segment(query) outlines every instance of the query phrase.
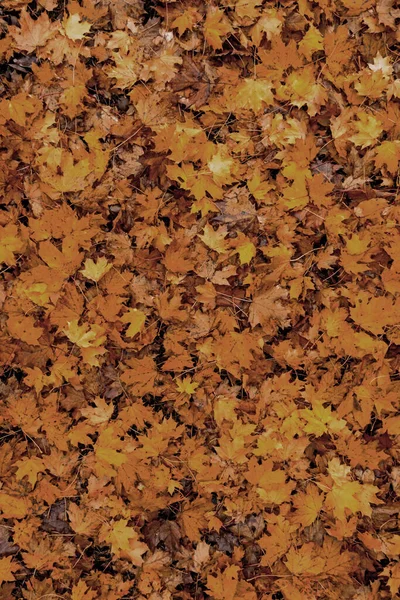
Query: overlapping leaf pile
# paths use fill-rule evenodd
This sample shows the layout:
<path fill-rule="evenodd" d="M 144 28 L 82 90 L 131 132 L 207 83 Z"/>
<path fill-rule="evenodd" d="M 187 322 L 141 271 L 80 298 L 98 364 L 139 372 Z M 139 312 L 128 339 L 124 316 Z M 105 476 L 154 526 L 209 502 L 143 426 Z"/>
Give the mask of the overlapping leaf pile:
<path fill-rule="evenodd" d="M 1 97 L 0 246 L 1 278 L 0 492 L 0 599 L 147 600 L 396 599 L 400 583 L 399 486 L 400 211 L 397 198 L 400 149 L 399 17 L 394 0 L 240 0 L 159 2 L 118 0 L 2 0 L 0 11 Z"/>

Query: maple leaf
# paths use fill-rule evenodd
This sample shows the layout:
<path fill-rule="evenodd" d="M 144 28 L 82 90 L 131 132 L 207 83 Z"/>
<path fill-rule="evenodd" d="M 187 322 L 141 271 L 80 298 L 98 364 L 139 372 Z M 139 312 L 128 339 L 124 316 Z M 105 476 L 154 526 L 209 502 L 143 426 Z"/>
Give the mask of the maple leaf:
<path fill-rule="evenodd" d="M 273 104 L 272 84 L 267 79 L 244 79 L 238 87 L 235 97 L 235 102 L 238 108 L 252 109 L 256 114 L 261 112 L 265 105 L 267 106 Z"/>
<path fill-rule="evenodd" d="M 239 376 L 241 368 L 245 369 L 249 369 L 254 359 L 254 354 L 257 349 L 255 345 L 255 341 L 252 337 L 250 333 L 245 331 L 240 333 L 236 332 L 230 332 L 225 335 L 216 338 L 211 350 L 215 353 L 217 365 L 221 368 L 227 369 L 230 372 Z M 209 351 L 206 347 L 205 352 Z"/>
<path fill-rule="evenodd" d="M 55 33 L 57 29 L 56 24 L 51 22 L 48 16 L 47 12 L 42 12 L 38 18 L 33 20 L 26 9 L 21 12 L 20 19 L 20 29 L 15 29 L 12 35 L 16 44 L 19 49 L 30 53 L 35 51 L 39 46 L 45 46 L 48 41 Z"/>
<path fill-rule="evenodd" d="M 301 53 L 305 56 L 307 60 L 311 60 L 313 53 L 323 49 L 323 37 L 318 29 L 312 25 L 311 25 L 307 31 L 303 38 L 299 44 L 299 49 Z"/>
<path fill-rule="evenodd" d="M 238 235 L 234 242 L 235 250 L 239 255 L 240 265 L 249 264 L 256 255 L 257 250 L 256 247 L 250 239 L 241 232 L 240 231 Z"/>
<path fill-rule="evenodd" d="M 27 126 L 28 115 L 31 119 L 41 108 L 43 104 L 37 99 L 25 93 L 19 93 L 12 97 L 11 100 L 2 100 L 0 103 L 1 118 L 7 120 L 12 120 L 19 125 L 23 126 Z"/>
<path fill-rule="evenodd" d="M 202 200 L 205 196 L 207 191 L 214 199 L 222 198 L 223 194 L 222 188 L 215 183 L 211 177 L 208 170 L 206 173 L 200 171 L 196 171 L 191 163 L 182 163 L 182 166 L 174 165 L 168 165 L 167 170 L 168 176 L 172 179 L 179 182 L 179 185 L 185 189 L 190 190 L 190 193 L 198 200 Z"/>
<path fill-rule="evenodd" d="M 8 582 L 15 581 L 15 578 L 13 574 L 18 569 L 18 565 L 12 563 L 12 557 L 5 557 L 0 559 L 0 585 L 4 582 Z"/>
<path fill-rule="evenodd" d="M 137 71 L 138 65 L 137 60 L 135 55 L 127 54 L 123 55 L 119 53 L 112 56 L 116 66 L 108 70 L 108 77 L 116 79 L 115 87 L 123 89 L 130 88 L 135 84 L 138 78 Z"/>
<path fill-rule="evenodd" d="M 355 512 L 359 511 L 365 514 L 370 515 L 372 511 L 370 504 L 375 503 L 379 504 L 380 500 L 375 496 L 379 491 L 378 487 L 367 484 L 362 485 L 355 481 L 350 481 L 349 477 L 351 468 L 342 464 L 338 458 L 333 458 L 329 464 L 328 471 L 333 481 L 333 485 L 325 498 L 325 506 L 333 510 L 335 517 L 342 521 L 345 520 L 346 511 Z"/>
<path fill-rule="evenodd" d="M 91 27 L 90 23 L 81 22 L 81 16 L 77 13 L 72 13 L 64 22 L 64 28 L 66 36 L 70 39 L 74 41 L 82 39 L 86 33 L 90 31 Z"/>
<path fill-rule="evenodd" d="M 225 239 L 227 232 L 227 227 L 221 227 L 216 230 L 214 230 L 212 226 L 207 223 L 204 228 L 203 234 L 198 236 L 209 248 L 219 253 L 227 252 L 228 247 L 228 243 Z"/>
<path fill-rule="evenodd" d="M 284 555 L 291 546 L 293 539 L 293 535 L 297 528 L 297 526 L 292 524 L 286 519 L 281 516 L 283 515 L 277 515 L 268 525 L 268 530 L 269 536 L 265 535 L 260 538 L 259 543 L 260 547 L 265 551 L 265 555 L 261 559 L 261 566 L 270 566 L 278 559 Z"/>
<path fill-rule="evenodd" d="M 281 300 L 286 299 L 288 295 L 287 291 L 277 286 L 275 286 L 260 293 L 254 296 L 250 307 L 249 316 L 249 321 L 252 327 L 260 325 L 264 328 L 267 333 L 275 331 L 277 326 L 284 327 L 290 325 L 289 310 L 282 304 Z"/>
<path fill-rule="evenodd" d="M 357 116 L 359 120 L 354 123 L 357 132 L 348 138 L 351 141 L 362 149 L 376 144 L 383 130 L 383 128 L 380 120 L 365 112 L 359 112 Z"/>
<path fill-rule="evenodd" d="M 142 311 L 138 309 L 134 308 L 135 309 L 130 309 L 120 318 L 121 322 L 130 324 L 125 333 L 128 337 L 133 337 L 143 329 L 146 319 L 146 314 Z"/>
<path fill-rule="evenodd" d="M 214 180 L 216 184 L 221 185 L 229 184 L 233 182 L 235 178 L 235 162 L 229 155 L 225 146 L 220 144 L 219 144 L 215 152 L 211 158 L 207 163 L 207 165 L 211 172 Z"/>
<path fill-rule="evenodd" d="M 121 374 L 121 381 L 129 386 L 132 386 L 133 393 L 137 395 L 143 395 L 153 391 L 155 382 L 158 375 L 154 360 L 150 357 L 145 357 L 142 359 L 131 359 L 127 361 L 127 365 L 134 368 L 128 369 Z"/>
<path fill-rule="evenodd" d="M 198 383 L 192 381 L 190 377 L 186 377 L 181 380 L 178 379 L 176 383 L 178 391 L 185 394 L 190 395 L 194 394 L 199 385 Z"/>
<path fill-rule="evenodd" d="M 318 554 L 324 559 L 325 563 L 324 573 L 325 577 L 330 578 L 348 579 L 352 570 L 358 567 L 359 559 L 358 555 L 352 552 L 343 549 L 341 542 L 328 536 L 324 540 L 324 542 L 321 550 L 317 550 Z"/>
<path fill-rule="evenodd" d="M 124 447 L 120 439 L 116 435 L 114 424 L 109 424 L 107 428 L 103 428 L 96 442 L 95 451 L 97 461 L 96 464 L 96 472 L 100 477 L 107 476 L 115 476 L 117 472 L 114 467 L 120 467 L 128 461 L 127 456 L 122 451 Z"/>
<path fill-rule="evenodd" d="M 41 174 L 41 178 L 43 182 L 47 183 L 56 190 L 62 193 L 82 190 L 87 184 L 86 178 L 90 171 L 90 166 L 89 161 L 87 158 L 80 160 L 74 164 L 72 154 L 68 152 L 63 152 L 57 160 L 57 164 L 52 166 L 57 168 L 62 162 L 62 175 L 58 174 L 55 168 L 52 173 L 51 170 L 46 170 L 42 169 Z"/>
<path fill-rule="evenodd" d="M 28 478 L 28 480 L 32 487 L 34 487 L 37 481 L 38 473 L 43 472 L 45 468 L 43 461 L 37 457 L 31 456 L 33 457 L 22 459 L 14 464 L 19 467 L 16 473 L 16 479 L 23 479 L 26 475 Z"/>
<path fill-rule="evenodd" d="M 156 89 L 162 89 L 165 87 L 165 83 L 170 81 L 175 77 L 176 73 L 177 65 L 182 64 L 182 59 L 180 56 L 176 56 L 173 47 L 163 52 L 158 56 L 152 59 L 146 63 L 140 73 L 141 79 L 146 81 L 151 77 L 153 77 L 155 81 L 155 85 Z"/>
<path fill-rule="evenodd" d="M 100 524 L 98 516 L 94 513 L 85 510 L 80 507 L 74 503 L 70 503 L 68 510 L 68 514 L 72 529 L 77 533 L 90 536 L 99 528 Z"/>
<path fill-rule="evenodd" d="M 93 425 L 99 425 L 108 422 L 113 414 L 114 408 L 112 404 L 107 404 L 104 399 L 98 397 L 93 400 L 97 408 L 82 408 L 81 411 L 82 415 L 87 418 L 89 422 Z"/>
<path fill-rule="evenodd" d="M 60 102 L 65 105 L 64 111 L 66 115 L 72 119 L 78 115 L 81 111 L 83 107 L 83 100 L 87 93 L 86 85 L 82 84 L 73 85 L 69 85 L 65 90 L 60 98 Z"/>
<path fill-rule="evenodd" d="M 201 14 L 193 7 L 190 6 L 171 22 L 171 26 L 178 29 L 179 36 L 181 36 L 188 30 L 192 31 L 195 24 L 201 20 Z"/>
<path fill-rule="evenodd" d="M 400 316 L 400 301 L 393 303 L 390 297 L 386 296 L 374 297 L 364 292 L 361 292 L 355 299 L 356 303 L 355 307 L 350 308 L 350 313 L 351 317 L 355 322 L 374 334 L 378 335 L 384 333 L 384 328 L 391 325 L 395 325 L 399 322 Z"/>
<path fill-rule="evenodd" d="M 251 30 L 251 37 L 254 44 L 258 47 L 260 46 L 264 33 L 269 41 L 275 36 L 278 36 L 281 32 L 283 24 L 283 16 L 281 12 L 274 8 L 265 8 L 261 16 Z"/>
<path fill-rule="evenodd" d="M 80 580 L 77 584 L 73 586 L 71 594 L 71 600 L 94 600 L 98 596 L 97 592 L 89 588 L 84 580 Z"/>
<path fill-rule="evenodd" d="M 382 573 L 384 576 L 388 577 L 388 585 L 392 595 L 394 598 L 397 593 L 400 587 L 400 562 L 397 562 L 393 565 L 386 566 Z"/>
<path fill-rule="evenodd" d="M 10 223 L 0 228 L 0 263 L 5 263 L 10 266 L 15 264 L 16 260 L 14 254 L 17 253 L 22 252 L 25 247 L 25 243 L 23 239 L 21 239 L 18 227 L 14 223 Z"/>
<path fill-rule="evenodd" d="M 191 541 L 200 542 L 201 538 L 201 530 L 207 528 L 208 523 L 204 513 L 204 511 L 211 508 L 209 504 L 200 499 L 193 502 L 191 506 L 184 508 L 180 516 L 185 533 Z"/>
<path fill-rule="evenodd" d="M 383 141 L 375 150 L 375 163 L 378 168 L 382 168 L 383 165 L 386 165 L 388 170 L 390 174 L 395 175 L 397 171 L 400 158 L 400 144 L 396 141 L 393 142 L 389 141 Z"/>
<path fill-rule="evenodd" d="M 248 17 L 252 19 L 256 19 L 260 14 L 260 10 L 255 7 L 259 6 L 262 2 L 258 0 L 237 0 L 235 4 L 235 10 L 236 14 L 240 17 Z"/>
<path fill-rule="evenodd" d="M 5 519 L 11 518 L 12 519 L 23 519 L 29 514 L 31 507 L 31 503 L 28 498 L 24 497 L 20 497 L 6 493 L 7 492 L 0 491 L 0 509 L 2 513 L 2 518 Z"/>
<path fill-rule="evenodd" d="M 311 66 L 309 67 L 304 67 L 301 72 L 295 71 L 287 77 L 285 88 L 281 90 L 284 98 L 288 98 L 293 105 L 300 107 L 307 105 L 308 107 L 307 111 L 310 116 L 314 116 L 320 108 L 327 100 L 327 95 L 325 90 L 322 86 L 315 82 L 313 70 Z"/>
<path fill-rule="evenodd" d="M 374 58 L 372 63 L 368 63 L 368 67 L 373 71 L 381 71 L 386 76 L 390 76 L 393 71 L 393 67 L 390 60 L 390 57 L 383 57 L 379 51 Z"/>
<path fill-rule="evenodd" d="M 85 261 L 84 268 L 80 272 L 87 278 L 97 283 L 112 267 L 112 264 L 108 263 L 106 257 L 102 257 L 97 260 L 96 264 L 92 259 L 88 259 Z"/>
<path fill-rule="evenodd" d="M 94 331 L 88 331 L 88 327 L 86 324 L 81 326 L 78 325 L 78 320 L 73 320 L 75 321 L 68 322 L 68 330 L 63 330 L 72 343 L 74 343 L 83 348 L 88 347 L 94 342 L 96 336 Z"/>
<path fill-rule="evenodd" d="M 208 8 L 204 26 L 204 36 L 207 43 L 211 45 L 215 49 L 222 49 L 222 38 L 231 32 L 232 30 L 230 23 L 222 9 L 212 5 L 208 7 Z"/>
<path fill-rule="evenodd" d="M 240 570 L 236 565 L 230 565 L 223 573 L 219 573 L 217 576 L 211 575 L 207 575 L 207 580 L 208 592 L 217 600 L 234 600 L 238 584 L 238 574 Z"/>
<path fill-rule="evenodd" d="M 346 427 L 346 421 L 342 419 L 338 419 L 332 411 L 330 407 L 325 408 L 321 402 L 315 401 L 312 409 L 306 409 L 301 411 L 301 417 L 308 421 L 303 430 L 308 433 L 313 433 L 318 436 L 320 436 L 329 431 L 333 433 L 338 433 Z"/>
<path fill-rule="evenodd" d="M 311 576 L 315 576 L 322 573 L 325 565 L 324 560 L 320 557 L 313 555 L 314 545 L 311 541 L 310 543 L 305 544 L 298 549 L 292 548 L 287 552 L 285 564 L 289 571 L 295 575 Z"/>
<path fill-rule="evenodd" d="M 143 563 L 142 555 L 146 553 L 149 549 L 147 545 L 139 541 L 137 531 L 128 525 L 128 521 L 125 519 L 120 519 L 120 520 L 104 526 L 100 531 L 100 540 L 111 544 L 111 550 L 114 555 L 118 557 L 127 559 L 131 561 L 134 566 L 141 566 Z"/>
<path fill-rule="evenodd" d="M 291 522 L 299 524 L 303 527 L 309 527 L 318 517 L 323 505 L 323 495 L 319 493 L 318 488 L 314 485 L 309 485 L 304 493 L 300 493 L 294 497 L 294 506 L 297 510 L 291 517 Z"/>
<path fill-rule="evenodd" d="M 40 338 L 45 331 L 41 328 L 35 326 L 35 321 L 34 317 L 17 315 L 18 316 L 10 316 L 7 321 L 7 327 L 11 335 L 16 338 L 21 340 L 29 345 L 38 346 Z"/>
<path fill-rule="evenodd" d="M 247 182 L 247 186 L 250 192 L 255 199 L 263 201 L 267 204 L 269 193 L 273 188 L 269 182 L 263 179 L 261 173 L 259 169 L 255 169 L 251 177 Z"/>

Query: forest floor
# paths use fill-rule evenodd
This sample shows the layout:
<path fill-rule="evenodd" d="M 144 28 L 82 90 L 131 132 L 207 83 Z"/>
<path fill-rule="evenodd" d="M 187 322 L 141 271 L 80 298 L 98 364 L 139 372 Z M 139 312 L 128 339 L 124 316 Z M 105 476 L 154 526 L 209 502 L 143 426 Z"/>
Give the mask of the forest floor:
<path fill-rule="evenodd" d="M 398 164 L 400 157 L 400 9 L 394 0 L 159 0 L 1 0 L 0 15 L 0 600 L 387 600 L 400 598 L 400 463 L 400 220 Z"/>

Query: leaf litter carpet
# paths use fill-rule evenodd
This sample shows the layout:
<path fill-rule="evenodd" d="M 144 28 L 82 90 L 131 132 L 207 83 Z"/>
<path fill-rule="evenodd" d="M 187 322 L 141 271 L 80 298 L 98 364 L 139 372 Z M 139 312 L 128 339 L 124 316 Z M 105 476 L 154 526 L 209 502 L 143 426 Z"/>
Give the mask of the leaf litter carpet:
<path fill-rule="evenodd" d="M 398 165 L 400 156 L 400 5 L 394 0 L 159 0 L 2 0 L 0 7 L 0 510 L 0 600 L 387 600 L 400 598 L 399 458 L 400 222 Z"/>

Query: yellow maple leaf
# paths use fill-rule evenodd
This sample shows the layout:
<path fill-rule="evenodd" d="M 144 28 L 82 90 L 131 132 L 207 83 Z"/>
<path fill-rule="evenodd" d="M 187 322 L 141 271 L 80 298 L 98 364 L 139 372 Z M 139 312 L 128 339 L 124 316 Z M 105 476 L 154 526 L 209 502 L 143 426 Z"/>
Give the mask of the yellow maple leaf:
<path fill-rule="evenodd" d="M 369 246 L 371 241 L 371 237 L 369 233 L 365 232 L 362 236 L 358 234 L 353 234 L 351 238 L 349 238 L 346 242 L 347 249 L 350 255 L 358 255 L 362 254 L 367 250 Z"/>
<path fill-rule="evenodd" d="M 80 272 L 87 278 L 97 283 L 112 267 L 112 264 L 108 262 L 105 257 L 102 257 L 97 260 L 96 264 L 92 259 L 88 259 L 85 261 L 84 268 Z"/>
<path fill-rule="evenodd" d="M 284 20 L 283 12 L 273 8 L 263 7 L 262 15 L 257 22 L 251 29 L 251 39 L 256 47 L 260 46 L 264 33 L 269 41 L 275 36 L 278 36 L 281 32 Z"/>
<path fill-rule="evenodd" d="M 371 503 L 380 504 L 381 500 L 375 496 L 380 490 L 375 486 L 368 484 L 361 484 L 350 479 L 351 468 L 345 464 L 341 464 L 340 459 L 336 457 L 329 461 L 328 470 L 331 480 L 333 484 L 326 486 L 320 486 L 323 490 L 330 489 L 326 496 L 324 503 L 325 508 L 332 511 L 335 517 L 341 521 L 345 521 L 348 514 L 359 512 L 368 516 L 372 514 Z"/>
<path fill-rule="evenodd" d="M 343 419 L 338 419 L 330 407 L 324 407 L 322 402 L 314 400 L 312 409 L 305 409 L 300 412 L 301 416 L 308 422 L 304 427 L 304 431 L 307 433 L 312 433 L 317 436 L 322 436 L 325 432 L 337 433 L 346 427 L 346 421 Z"/>
<path fill-rule="evenodd" d="M 313 53 L 323 49 L 323 36 L 317 28 L 312 25 L 311 24 L 309 28 L 302 39 L 299 44 L 299 51 L 305 56 L 307 60 L 311 60 Z"/>
<path fill-rule="evenodd" d="M 143 563 L 142 555 L 148 551 L 148 546 L 139 540 L 138 532 L 132 527 L 128 526 L 128 520 L 124 519 L 120 519 L 119 521 L 114 522 L 110 525 L 103 526 L 100 532 L 100 539 L 111 544 L 111 550 L 114 555 L 119 558 L 124 558 L 129 560 L 136 566 L 141 566 Z"/>
<path fill-rule="evenodd" d="M 1 122 L 5 122 L 2 120 L 12 120 L 17 124 L 23 127 L 27 125 L 27 119 L 28 115 L 32 116 L 32 113 L 38 113 L 42 107 L 42 103 L 38 99 L 31 96 L 26 93 L 21 92 L 21 93 L 16 94 L 9 100 L 3 99 L 0 103 L 0 118 Z"/>
<path fill-rule="evenodd" d="M 238 237 L 234 239 L 235 253 L 239 254 L 240 265 L 249 264 L 256 255 L 256 247 L 250 239 L 245 235 L 241 232 L 239 232 Z"/>
<path fill-rule="evenodd" d="M 117 79 L 114 87 L 122 89 L 131 88 L 136 82 L 138 78 L 137 71 L 138 64 L 136 56 L 128 54 L 121 54 L 119 53 L 112 56 L 116 66 L 108 70 L 108 77 Z"/>
<path fill-rule="evenodd" d="M 208 162 L 207 165 L 211 172 L 215 183 L 222 186 L 223 185 L 232 183 L 235 179 L 236 166 L 234 161 L 228 152 L 226 146 L 220 144 L 216 147 L 216 151 Z"/>
<path fill-rule="evenodd" d="M 273 104 L 274 100 L 271 82 L 266 79 L 261 79 L 245 78 L 238 86 L 236 90 L 234 101 L 237 107 L 241 109 L 250 109 L 257 114 L 261 112 L 264 108 L 266 106 Z"/>
<path fill-rule="evenodd" d="M 95 324 L 90 329 L 88 324 L 78 325 L 79 321 L 76 319 L 68 322 L 68 327 L 63 331 L 70 341 L 81 348 L 88 348 L 92 346 L 97 348 L 107 339 L 101 334 L 105 333 L 103 328 Z"/>
<path fill-rule="evenodd" d="M 89 32 L 91 28 L 91 24 L 86 22 L 81 22 L 81 17 L 78 13 L 74 13 L 69 16 L 64 22 L 64 27 L 65 33 L 69 39 L 74 41 L 79 40 L 83 38 L 85 34 Z"/>
<path fill-rule="evenodd" d="M 369 146 L 374 145 L 377 143 L 382 132 L 383 128 L 381 121 L 373 116 L 365 112 L 358 112 L 357 116 L 359 120 L 354 123 L 356 133 L 349 137 L 349 140 L 353 142 L 356 146 L 360 146 L 363 149 Z"/>
<path fill-rule="evenodd" d="M 262 201 L 266 204 L 269 203 L 269 193 L 273 188 L 270 183 L 264 180 L 261 175 L 260 169 L 256 168 L 252 173 L 251 179 L 247 180 L 247 186 L 249 190 L 253 197 L 257 200 Z"/>
<path fill-rule="evenodd" d="M 80 111 L 83 106 L 82 102 L 86 95 L 87 91 L 86 87 L 83 83 L 79 84 L 68 86 L 60 97 L 60 102 L 66 107 L 62 110 L 66 115 L 72 119 L 78 115 Z"/>
<path fill-rule="evenodd" d="M 146 314 L 142 311 L 138 309 L 134 308 L 135 309 L 129 309 L 120 319 L 122 323 L 128 323 L 129 325 L 128 329 L 126 330 L 125 335 L 132 338 L 138 333 L 142 330 L 146 320 Z"/>
<path fill-rule="evenodd" d="M 207 11 L 206 19 L 204 23 L 204 36 L 207 43 L 215 49 L 222 49 L 222 37 L 228 35 L 232 30 L 231 25 L 223 10 L 215 6 L 211 5 Z"/>
<path fill-rule="evenodd" d="M 182 379 L 178 379 L 176 382 L 177 388 L 180 393 L 184 393 L 190 396 L 194 393 L 199 386 L 199 384 L 197 383 L 192 381 L 190 377 L 186 377 L 181 380 Z"/>
<path fill-rule="evenodd" d="M 90 171 L 90 165 L 88 158 L 78 160 L 75 164 L 71 152 L 62 151 L 58 153 L 53 148 L 47 157 L 51 164 L 52 168 L 48 169 L 48 164 L 45 168 L 41 169 L 40 176 L 43 182 L 47 183 L 57 191 L 61 193 L 79 191 L 83 189 L 87 184 L 86 178 Z M 58 173 L 57 168 L 61 168 L 62 174 Z M 52 164 L 52 154 L 55 160 Z"/>
<path fill-rule="evenodd" d="M 212 226 L 207 223 L 204 228 L 203 234 L 198 236 L 203 242 L 207 246 L 211 249 L 219 253 L 227 252 L 228 247 L 228 243 L 225 238 L 228 232 L 226 226 L 220 227 L 215 231 Z"/>
<path fill-rule="evenodd" d="M 304 67 L 302 70 L 296 70 L 289 74 L 286 81 L 286 85 L 281 90 L 282 98 L 288 100 L 294 105 L 300 108 L 307 104 L 307 111 L 310 116 L 314 116 L 323 104 L 325 104 L 328 98 L 327 92 L 321 84 L 317 83 L 312 65 Z"/>

